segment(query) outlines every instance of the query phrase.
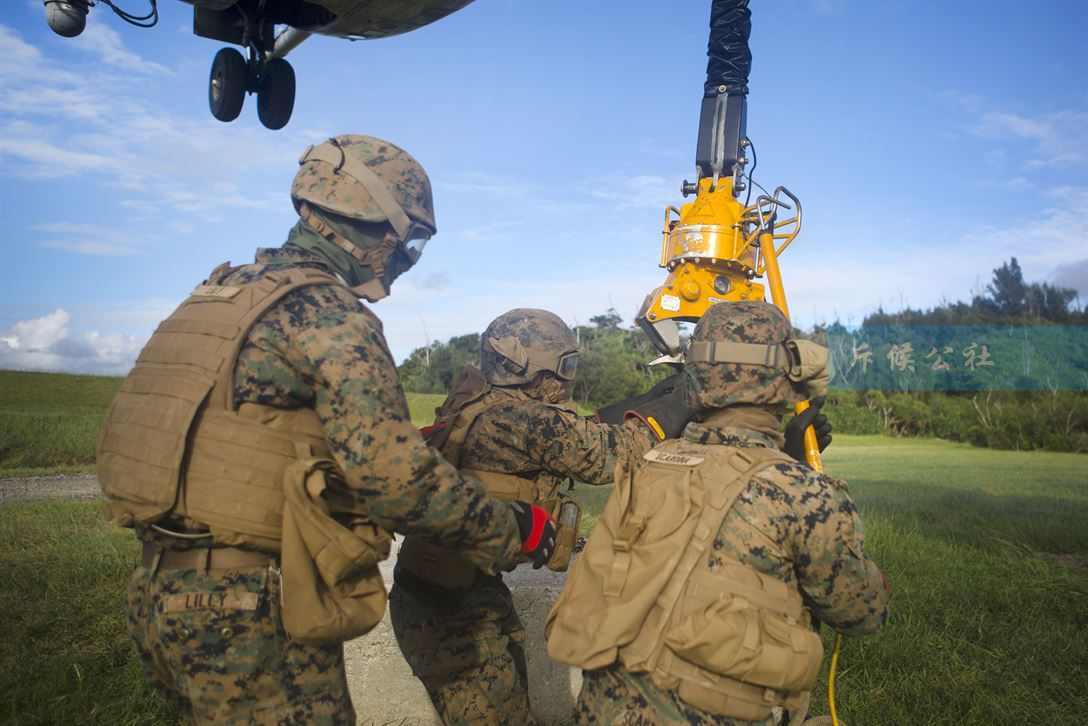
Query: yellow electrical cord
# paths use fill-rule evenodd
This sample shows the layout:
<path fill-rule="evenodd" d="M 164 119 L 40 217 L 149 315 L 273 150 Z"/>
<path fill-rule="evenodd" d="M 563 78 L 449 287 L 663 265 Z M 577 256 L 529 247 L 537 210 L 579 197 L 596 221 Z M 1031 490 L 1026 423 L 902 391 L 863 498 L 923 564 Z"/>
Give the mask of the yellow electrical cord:
<path fill-rule="evenodd" d="M 832 726 L 839 726 L 837 714 L 835 695 L 835 683 L 837 672 L 838 660 L 841 648 L 842 640 L 842 633 L 836 633 L 828 676 L 828 700 Z"/>

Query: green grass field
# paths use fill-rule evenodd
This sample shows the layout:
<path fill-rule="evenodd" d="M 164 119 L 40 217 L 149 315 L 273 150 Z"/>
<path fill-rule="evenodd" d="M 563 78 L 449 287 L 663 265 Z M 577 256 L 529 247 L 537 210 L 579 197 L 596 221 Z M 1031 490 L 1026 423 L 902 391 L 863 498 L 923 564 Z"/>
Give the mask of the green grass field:
<path fill-rule="evenodd" d="M 97 433 L 110 401 L 120 385 L 122 379 L 114 377 L 65 375 L 0 371 L 0 476 L 28 476 L 38 474 L 92 472 Z"/>
<path fill-rule="evenodd" d="M 0 371 L 0 478 L 55 474 L 93 473 L 97 434 L 108 406 L 123 379 L 116 377 L 86 376 Z M 444 399 L 443 395 L 413 394 L 409 397 L 410 416 L 421 426 L 433 421 L 434 410 Z"/>
<path fill-rule="evenodd" d="M 900 726 L 908 724 L 1079 724 L 1088 710 L 1088 459 L 1084 455 L 986 450 L 934 440 L 839 436 L 827 457 L 828 471 L 847 479 L 865 518 L 868 550 L 887 572 L 894 586 L 891 620 L 880 636 L 847 640 L 842 656 L 838 700 L 841 718 L 851 726 Z M 136 548 L 130 533 L 105 524 L 95 503 L 45 502 L 0 505 L 0 642 L 0 693 L 0 723 L 173 724 L 173 713 L 144 685 L 123 629 L 123 591 Z M 66 418 L 63 394 L 36 399 L 31 379 L 20 379 L 26 387 L 16 392 L 0 384 L 0 411 L 9 412 L 20 405 L 33 416 Z M 577 495 L 586 505 L 588 522 L 600 508 L 611 487 L 578 487 Z M 409 396 L 414 421 L 427 424 L 442 396 Z M 86 416 L 94 416 L 88 386 L 67 393 Z M 825 712 L 822 684 L 817 693 L 816 713 Z M 102 401 L 112 392 L 101 388 Z"/>

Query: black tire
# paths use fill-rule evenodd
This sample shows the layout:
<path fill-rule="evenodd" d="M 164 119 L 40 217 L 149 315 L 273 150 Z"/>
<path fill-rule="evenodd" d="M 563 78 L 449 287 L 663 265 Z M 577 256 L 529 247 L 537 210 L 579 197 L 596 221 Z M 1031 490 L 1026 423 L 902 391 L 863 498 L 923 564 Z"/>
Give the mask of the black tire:
<path fill-rule="evenodd" d="M 247 82 L 247 63 L 244 57 L 238 50 L 231 48 L 222 48 L 214 57 L 209 78 L 208 95 L 209 107 L 213 116 L 221 122 L 230 122 L 237 118 L 243 106 Z"/>
<path fill-rule="evenodd" d="M 291 118 L 295 98 L 296 84 L 294 69 L 285 59 L 277 58 L 267 62 L 262 71 L 260 85 L 258 92 L 258 115 L 261 122 L 268 129 L 277 130 L 283 128 Z"/>

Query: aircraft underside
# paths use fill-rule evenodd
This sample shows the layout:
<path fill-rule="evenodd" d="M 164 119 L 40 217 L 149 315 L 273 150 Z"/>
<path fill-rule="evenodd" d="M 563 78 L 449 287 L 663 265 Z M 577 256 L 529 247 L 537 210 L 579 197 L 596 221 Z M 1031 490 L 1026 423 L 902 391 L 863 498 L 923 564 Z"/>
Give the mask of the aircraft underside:
<path fill-rule="evenodd" d="M 296 83 L 294 70 L 284 57 L 313 33 L 356 40 L 382 38 L 409 32 L 441 19 L 469 4 L 474 0 L 180 0 L 193 6 L 193 31 L 195 35 L 243 47 L 247 55 L 234 48 L 223 48 L 215 55 L 209 78 L 208 99 L 211 112 L 219 121 L 233 121 L 240 113 L 247 94 L 257 94 L 258 115 L 263 125 L 273 130 L 287 125 L 293 110 Z M 88 12 L 94 3 L 89 0 L 43 0 L 49 25 L 58 34 L 69 37 L 82 33 Z M 105 4 L 126 21 L 141 27 L 150 27 L 157 22 L 157 0 L 149 0 L 151 11 L 143 17 L 121 10 L 110 0 L 97 0 L 97 4 Z M 286 30 L 276 33 L 276 26 L 287 26 Z"/>

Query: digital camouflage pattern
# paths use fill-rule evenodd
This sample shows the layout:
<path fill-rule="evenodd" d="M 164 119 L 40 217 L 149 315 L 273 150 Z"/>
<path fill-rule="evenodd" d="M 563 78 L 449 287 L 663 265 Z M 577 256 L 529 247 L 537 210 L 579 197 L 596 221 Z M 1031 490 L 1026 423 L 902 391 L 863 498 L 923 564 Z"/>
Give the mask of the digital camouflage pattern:
<path fill-rule="evenodd" d="M 531 383 L 539 372 L 556 372 L 559 358 L 564 354 L 577 350 L 577 341 L 572 331 L 557 315 L 546 310 L 526 308 L 518 308 L 504 313 L 490 323 L 481 336 L 481 369 L 487 381 L 495 385 L 510 386 Z M 569 390 L 565 398 L 569 399 Z"/>
<path fill-rule="evenodd" d="M 446 725 L 525 726 L 536 723 L 529 710 L 526 656 L 524 650 L 525 630 L 514 608 L 511 592 L 499 576 L 478 575 L 472 587 L 464 590 L 449 590 L 418 581 L 406 586 L 404 573 L 398 573 L 398 579 L 390 594 L 390 615 L 399 646 L 414 673 L 423 683 L 436 710 Z"/>
<path fill-rule="evenodd" d="M 320 284 L 290 292 L 262 315 L 247 336 L 234 371 L 235 403 L 254 403 L 286 409 L 311 408 L 317 413 L 347 488 L 340 495 L 358 497 L 372 521 L 386 530 L 424 535 L 454 550 L 488 572 L 512 566 L 520 559 L 521 540 L 516 520 L 509 506 L 488 496 L 480 482 L 463 476 L 424 442 L 413 424 L 379 320 L 342 286 Z M 256 579 L 222 581 L 179 570 L 159 572 L 154 579 L 138 567 L 130 593 L 129 611 L 132 633 L 154 679 L 175 699 L 192 700 L 192 708 L 246 710 L 285 707 L 281 690 L 290 695 L 296 681 L 300 699 L 313 701 L 297 719 L 286 711 L 268 723 L 351 723 L 354 718 L 343 684 L 345 679 L 339 645 L 329 649 L 285 645 L 279 607 L 252 613 L 197 613 L 166 617 L 156 606 L 161 593 L 185 592 L 205 599 L 229 586 L 257 588 Z M 325 259 L 290 244 L 280 249 L 259 250 L 254 264 L 224 269 L 208 282 L 221 285 L 246 285 L 269 273 L 294 267 L 314 267 L 335 274 Z M 186 548 L 186 542 L 139 528 L 138 537 L 174 549 Z M 267 654 L 283 652 L 279 661 Z M 214 680 L 221 672 L 227 683 Z"/>
<path fill-rule="evenodd" d="M 330 285 L 316 285 L 292 292 L 262 316 L 249 333 L 235 368 L 235 400 L 283 408 L 313 407 L 321 421 L 328 442 L 348 488 L 365 501 L 369 517 L 382 528 L 406 534 L 418 533 L 458 551 L 487 571 L 517 561 L 521 543 L 516 522 L 508 506 L 489 497 L 479 482 L 462 476 L 434 450 L 428 447 L 410 420 L 407 403 L 379 319 L 345 289 Z M 288 248 L 258 250 L 256 262 L 230 271 L 215 284 L 236 285 L 248 283 L 271 271 L 294 265 L 323 267 L 323 261 L 300 250 Z"/>
<path fill-rule="evenodd" d="M 582 726 L 734 726 L 740 722 L 730 718 L 707 713 L 686 705 L 674 692 L 658 689 L 647 676 L 628 673 L 616 667 L 583 671 L 583 682 L 575 708 L 575 723 Z M 761 726 L 778 726 L 773 719 L 762 722 L 745 722 L 757 723 Z"/>
<path fill-rule="evenodd" d="M 431 186 L 427 174 L 417 160 L 395 144 L 374 137 L 362 135 L 342 135 L 333 138 L 335 145 L 329 142 L 318 145 L 337 148 L 354 161 L 362 162 L 386 184 L 394 199 L 411 219 L 430 228 L 433 234 L 436 228 Z M 291 195 L 297 211 L 303 201 L 347 218 L 370 223 L 385 222 L 387 215 L 362 184 L 324 161 L 308 160 L 301 164 L 291 187 Z"/>
<path fill-rule="evenodd" d="M 279 579 L 268 566 L 232 570 L 151 570 L 139 566 L 131 577 L 128 590 L 128 629 L 137 646 L 143 668 L 150 681 L 178 705 L 187 720 L 197 723 L 303 725 L 327 726 L 356 723 L 344 672 L 342 645 L 307 646 L 288 639 L 281 625 Z"/>
<path fill-rule="evenodd" d="M 726 560 L 736 560 L 797 587 L 815 618 L 841 632 L 856 635 L 876 632 L 887 619 L 889 595 L 878 567 L 865 556 L 862 521 L 844 483 L 795 462 L 780 462 L 760 471 L 750 481 L 725 518 L 708 555 L 711 572 L 720 569 Z M 701 712 L 682 703 L 673 693 L 656 688 L 647 675 L 630 673 L 615 665 L 588 673 L 577 706 L 579 724 L 714 724 L 726 726 L 753 726 L 774 723 L 742 721 Z M 681 440 L 663 444 L 673 453 L 698 456 L 708 446 L 780 448 L 782 441 L 776 430 L 777 417 L 757 406 L 743 406 L 716 411 L 700 423 L 689 423 Z"/>
<path fill-rule="evenodd" d="M 692 382 L 700 403 L 708 407 L 717 408 L 739 404 L 780 405 L 801 400 L 806 396 L 787 377 L 785 370 L 763 366 L 701 362 L 687 362 L 685 369 Z M 778 345 L 791 337 L 791 326 L 778 308 L 765 302 L 732 302 L 711 306 L 696 325 L 690 340 Z"/>
<path fill-rule="evenodd" d="M 422 681 L 446 724 L 519 725 L 532 723 L 522 647 L 525 637 L 524 627 L 513 608 L 511 593 L 500 577 L 477 576 L 472 588 L 460 591 L 439 588 L 409 577 L 398 568 L 389 606 L 398 644 L 417 677 Z M 658 441 L 644 424 L 631 420 L 621 426 L 603 425 L 565 408 L 535 400 L 521 388 L 495 387 L 484 396 L 495 403 L 475 420 L 462 447 L 461 467 L 518 475 L 537 480 L 542 491 L 554 491 L 570 478 L 592 484 L 610 484 L 616 463 L 636 461 Z"/>

